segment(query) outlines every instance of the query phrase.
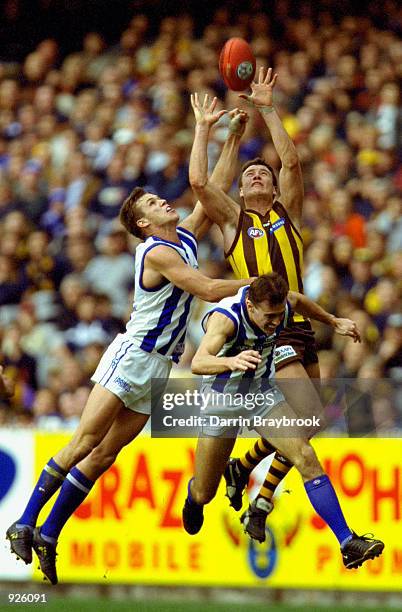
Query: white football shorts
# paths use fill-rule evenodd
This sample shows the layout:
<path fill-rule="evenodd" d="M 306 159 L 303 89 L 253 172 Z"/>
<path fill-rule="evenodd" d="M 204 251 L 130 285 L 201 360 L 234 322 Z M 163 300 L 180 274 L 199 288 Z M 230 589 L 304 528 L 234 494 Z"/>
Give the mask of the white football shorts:
<path fill-rule="evenodd" d="M 153 378 L 162 379 L 168 379 L 172 365 L 172 360 L 158 353 L 148 353 L 139 348 L 128 334 L 118 334 L 103 355 L 91 380 L 107 389 L 120 398 L 126 407 L 136 412 L 144 414 L 151 414 L 151 384 Z"/>

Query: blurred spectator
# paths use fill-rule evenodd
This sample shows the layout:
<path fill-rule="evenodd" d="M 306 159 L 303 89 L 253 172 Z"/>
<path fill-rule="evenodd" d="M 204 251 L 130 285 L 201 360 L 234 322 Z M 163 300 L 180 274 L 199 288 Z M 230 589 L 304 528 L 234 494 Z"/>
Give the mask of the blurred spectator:
<path fill-rule="evenodd" d="M 117 225 L 111 225 L 108 229 L 106 235 L 100 239 L 100 254 L 94 257 L 87 265 L 84 272 L 84 277 L 95 290 L 95 291 L 107 294 L 112 302 L 114 316 L 121 316 L 125 313 L 128 299 L 128 294 L 133 285 L 134 279 L 134 259 L 132 255 L 127 252 L 128 247 L 127 242 L 127 234 L 122 228 Z"/>

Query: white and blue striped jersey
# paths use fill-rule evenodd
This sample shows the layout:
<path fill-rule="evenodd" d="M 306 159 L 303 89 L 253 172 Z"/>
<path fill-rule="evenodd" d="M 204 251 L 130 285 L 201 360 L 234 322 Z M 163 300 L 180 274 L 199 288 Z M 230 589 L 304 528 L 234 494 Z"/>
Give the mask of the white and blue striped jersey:
<path fill-rule="evenodd" d="M 224 393 L 245 393 L 258 390 L 264 391 L 270 387 L 269 379 L 274 377 L 275 370 L 273 360 L 276 340 L 283 328 L 287 326 L 291 316 L 291 305 L 286 301 L 285 313 L 282 321 L 273 334 L 267 335 L 250 320 L 246 304 L 246 296 L 249 286 L 240 289 L 236 295 L 232 297 L 225 298 L 206 314 L 202 322 L 203 327 L 205 332 L 207 318 L 214 312 L 219 312 L 225 315 L 234 323 L 235 329 L 234 335 L 228 339 L 218 353 L 217 357 L 228 356 L 234 356 L 245 350 L 254 350 L 260 353 L 261 361 L 255 370 L 249 369 L 245 371 L 226 371 L 220 374 L 203 376 L 203 383 L 217 392 Z"/>
<path fill-rule="evenodd" d="M 184 343 L 188 321 L 192 310 L 193 295 L 177 287 L 166 279 L 157 287 L 150 289 L 145 288 L 143 284 L 143 275 L 145 258 L 148 252 L 157 246 L 164 245 L 174 249 L 181 257 L 185 263 L 193 268 L 198 268 L 197 255 L 197 241 L 192 233 L 185 229 L 178 227 L 177 233 L 181 241 L 181 245 L 153 236 L 149 237 L 137 247 L 135 265 L 135 293 L 133 311 L 126 327 L 127 333 L 138 347 L 149 353 L 156 352 L 177 361 L 184 348 Z"/>

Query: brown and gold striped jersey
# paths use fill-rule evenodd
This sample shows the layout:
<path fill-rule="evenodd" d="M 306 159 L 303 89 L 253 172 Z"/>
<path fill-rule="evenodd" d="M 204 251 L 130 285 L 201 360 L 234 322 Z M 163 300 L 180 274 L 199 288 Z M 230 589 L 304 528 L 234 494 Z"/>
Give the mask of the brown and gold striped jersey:
<path fill-rule="evenodd" d="M 303 293 L 302 275 L 303 271 L 303 243 L 300 234 L 290 219 L 283 205 L 279 202 L 275 202 L 272 208 L 264 216 L 255 211 L 247 209 L 241 211 L 235 237 L 231 248 L 225 255 L 232 268 L 236 278 L 240 279 L 269 273 L 273 271 L 277 272 L 288 282 L 290 290 Z M 301 321 L 306 320 L 300 315 L 294 315 L 294 321 Z"/>

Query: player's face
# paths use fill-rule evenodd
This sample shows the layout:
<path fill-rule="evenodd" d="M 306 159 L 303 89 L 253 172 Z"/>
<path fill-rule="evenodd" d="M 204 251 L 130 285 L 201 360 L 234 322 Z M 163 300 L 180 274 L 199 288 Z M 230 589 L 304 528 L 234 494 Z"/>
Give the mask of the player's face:
<path fill-rule="evenodd" d="M 159 198 L 156 194 L 146 193 L 140 198 L 139 202 L 142 212 L 142 216 L 137 222 L 140 226 L 142 222 L 147 225 L 162 226 L 168 223 L 179 221 L 179 216 L 176 210 L 165 201 L 167 200 Z"/>
<path fill-rule="evenodd" d="M 271 171 L 266 167 L 262 165 L 251 165 L 243 172 L 242 179 L 242 186 L 240 190 L 240 195 L 245 199 L 251 196 L 263 195 L 272 197 L 273 191 L 273 179 Z"/>
<path fill-rule="evenodd" d="M 267 300 L 256 305 L 247 299 L 247 306 L 250 318 L 254 324 L 262 330 L 265 334 L 270 335 L 274 333 L 278 325 L 282 322 L 285 312 L 285 303 L 275 306 L 271 306 Z"/>

